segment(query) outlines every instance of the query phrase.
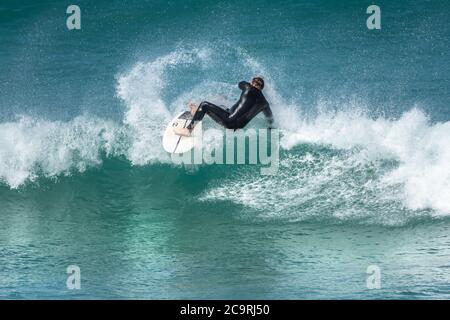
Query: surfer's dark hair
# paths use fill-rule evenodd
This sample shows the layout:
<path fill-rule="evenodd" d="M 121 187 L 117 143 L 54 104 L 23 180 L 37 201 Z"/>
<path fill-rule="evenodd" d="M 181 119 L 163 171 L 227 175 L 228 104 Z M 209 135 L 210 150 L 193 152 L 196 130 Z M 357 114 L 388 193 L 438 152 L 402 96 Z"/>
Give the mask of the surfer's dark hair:
<path fill-rule="evenodd" d="M 260 87 L 262 90 L 264 87 L 264 80 L 263 78 L 258 76 L 259 77 L 255 77 L 251 80 L 257 83 Z"/>

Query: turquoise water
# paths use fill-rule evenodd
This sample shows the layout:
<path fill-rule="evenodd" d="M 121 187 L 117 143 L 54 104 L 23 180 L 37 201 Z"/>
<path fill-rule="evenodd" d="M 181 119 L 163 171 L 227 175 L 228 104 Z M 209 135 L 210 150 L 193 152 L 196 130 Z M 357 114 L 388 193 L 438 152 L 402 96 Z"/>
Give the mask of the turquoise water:
<path fill-rule="evenodd" d="M 9 299 L 96 298 L 235 298 L 294 299 L 317 298 L 383 299 L 450 298 L 450 130 L 449 3 L 445 1 L 376 1 L 382 11 L 382 30 L 368 30 L 366 24 L 368 1 L 258 1 L 245 4 L 240 1 L 77 1 L 81 9 L 81 30 L 66 30 L 66 1 L 1 1 L 0 8 L 0 297 Z M 239 93 L 236 83 L 260 73 L 266 77 L 265 94 L 272 106 L 280 133 L 280 168 L 275 176 L 263 176 L 255 165 L 175 165 L 160 145 L 165 124 L 191 100 L 231 104 Z M 81 290 L 68 290 L 66 269 L 70 264 L 81 267 Z M 366 269 L 375 264 L 381 271 L 381 289 L 368 290 Z M 251 123 L 253 129 L 265 127 L 262 117 Z M 207 118 L 204 128 L 219 128 Z"/>

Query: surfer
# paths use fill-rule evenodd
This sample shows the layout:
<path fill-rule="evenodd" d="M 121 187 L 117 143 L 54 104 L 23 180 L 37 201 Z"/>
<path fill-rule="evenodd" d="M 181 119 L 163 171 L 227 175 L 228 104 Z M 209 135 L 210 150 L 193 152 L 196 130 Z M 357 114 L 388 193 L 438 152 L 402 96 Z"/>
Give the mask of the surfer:
<path fill-rule="evenodd" d="M 175 130 L 176 134 L 184 136 L 189 136 L 194 127 L 194 122 L 201 121 L 206 114 L 219 124 L 228 129 L 240 129 L 246 126 L 255 116 L 261 112 L 265 115 L 270 127 L 273 125 L 273 115 L 269 105 L 262 92 L 264 85 L 264 81 L 262 77 L 254 77 L 250 83 L 243 81 L 239 82 L 239 87 L 242 91 L 240 98 L 231 108 L 227 109 L 217 106 L 209 102 L 204 101 L 198 106 L 193 103 L 189 104 L 193 118 L 189 125 L 185 128 L 180 128 Z"/>

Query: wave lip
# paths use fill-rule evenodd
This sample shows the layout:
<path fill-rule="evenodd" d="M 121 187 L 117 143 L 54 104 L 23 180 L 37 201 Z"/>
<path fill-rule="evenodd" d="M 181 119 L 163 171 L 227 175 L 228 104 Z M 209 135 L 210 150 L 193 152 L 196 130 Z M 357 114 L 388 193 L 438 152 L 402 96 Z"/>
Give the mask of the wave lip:
<path fill-rule="evenodd" d="M 18 122 L 0 123 L 0 179 L 5 182 L 12 188 L 17 188 L 27 181 L 33 181 L 40 176 L 51 178 L 63 174 L 69 174 L 73 171 L 84 172 L 87 167 L 100 165 L 102 161 L 102 153 L 111 154 L 117 152 L 118 145 L 116 141 L 118 130 L 117 125 L 112 122 L 80 116 L 67 123 L 57 121 L 53 122 L 42 120 L 35 120 L 23 116 Z"/>
<path fill-rule="evenodd" d="M 35 181 L 38 177 L 55 178 L 61 175 L 68 175 L 74 172 L 84 172 L 87 168 L 102 165 L 102 156 L 124 156 L 134 165 L 144 165 L 155 162 L 169 162 L 170 158 L 161 146 L 162 133 L 167 122 L 172 118 L 172 114 L 161 93 L 167 84 L 165 77 L 169 69 L 179 65 L 201 63 L 208 60 L 208 54 L 200 50 L 176 50 L 171 53 L 146 63 L 140 62 L 126 73 L 118 76 L 117 83 L 117 96 L 124 102 L 126 109 L 122 123 L 118 123 L 98 118 L 93 118 L 88 115 L 79 116 L 68 122 L 33 119 L 27 116 L 21 116 L 17 121 L 0 123 L 0 180 L 12 188 L 17 188 L 26 183 Z"/>

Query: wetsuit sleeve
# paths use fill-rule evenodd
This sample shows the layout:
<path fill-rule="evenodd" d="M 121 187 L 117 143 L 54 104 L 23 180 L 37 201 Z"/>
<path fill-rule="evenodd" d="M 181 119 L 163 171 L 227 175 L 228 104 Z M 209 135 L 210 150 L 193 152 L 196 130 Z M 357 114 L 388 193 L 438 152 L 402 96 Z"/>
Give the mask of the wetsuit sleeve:
<path fill-rule="evenodd" d="M 238 108 L 242 110 L 243 99 L 244 101 L 245 99 L 245 93 L 250 86 L 250 84 L 249 83 L 245 81 L 241 81 L 238 85 L 239 87 L 242 91 L 241 95 L 238 101 L 230 108 L 229 109 L 230 114 L 235 114 L 235 116 L 236 116 L 235 112 Z"/>
<path fill-rule="evenodd" d="M 241 81 L 238 85 L 239 87 L 239 89 L 243 90 L 241 91 L 247 90 L 250 85 L 251 84 L 245 81 Z"/>
<path fill-rule="evenodd" d="M 253 95 L 249 94 L 249 92 L 247 91 L 243 91 L 239 100 L 233 107 L 231 110 L 231 113 L 229 117 L 229 120 L 235 120 L 240 118 L 245 114 L 251 109 L 255 102 L 255 99 Z"/>
<path fill-rule="evenodd" d="M 273 114 L 270 108 L 270 105 L 267 103 L 262 111 L 266 118 L 269 124 L 269 127 L 272 127 L 274 122 Z"/>

